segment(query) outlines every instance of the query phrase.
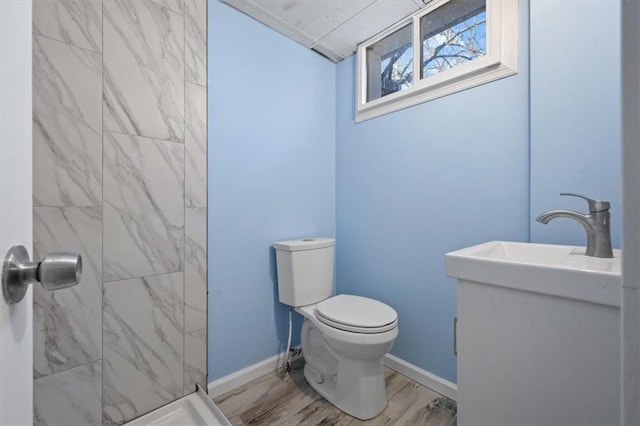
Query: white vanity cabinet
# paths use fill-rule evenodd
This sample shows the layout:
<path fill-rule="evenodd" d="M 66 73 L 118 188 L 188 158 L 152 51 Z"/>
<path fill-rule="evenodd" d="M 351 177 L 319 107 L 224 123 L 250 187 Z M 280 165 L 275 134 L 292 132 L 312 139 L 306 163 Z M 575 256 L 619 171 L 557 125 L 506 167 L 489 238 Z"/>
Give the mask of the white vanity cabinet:
<path fill-rule="evenodd" d="M 616 250 L 614 259 L 597 259 L 584 256 L 584 248 L 578 247 L 499 242 L 492 242 L 447 254 L 447 274 L 457 279 L 458 314 L 456 340 L 458 363 L 458 425 L 619 425 L 620 397 L 620 252 Z"/>

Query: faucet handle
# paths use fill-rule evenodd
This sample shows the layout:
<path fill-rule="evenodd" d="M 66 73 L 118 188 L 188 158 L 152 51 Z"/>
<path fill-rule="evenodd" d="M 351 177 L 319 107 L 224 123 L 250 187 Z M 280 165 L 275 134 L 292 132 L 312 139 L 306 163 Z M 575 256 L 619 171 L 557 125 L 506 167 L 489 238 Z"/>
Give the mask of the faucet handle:
<path fill-rule="evenodd" d="M 587 201 L 589 206 L 589 211 L 592 213 L 604 211 L 610 209 L 610 203 L 606 201 L 597 200 L 581 195 L 573 193 L 560 193 L 561 196 L 569 196 L 578 197 L 583 199 Z"/>

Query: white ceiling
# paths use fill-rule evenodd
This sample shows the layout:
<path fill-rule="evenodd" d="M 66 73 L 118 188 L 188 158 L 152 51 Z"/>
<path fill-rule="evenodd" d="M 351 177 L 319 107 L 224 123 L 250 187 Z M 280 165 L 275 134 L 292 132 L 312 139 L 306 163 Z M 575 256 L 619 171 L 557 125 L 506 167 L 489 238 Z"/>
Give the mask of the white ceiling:
<path fill-rule="evenodd" d="M 354 0 L 350 1 L 340 0 L 221 0 L 246 14 L 299 43 L 322 54 L 334 62 L 338 62 L 354 53 L 358 44 L 368 39 L 407 16 L 411 15 L 425 5 L 430 0 Z"/>

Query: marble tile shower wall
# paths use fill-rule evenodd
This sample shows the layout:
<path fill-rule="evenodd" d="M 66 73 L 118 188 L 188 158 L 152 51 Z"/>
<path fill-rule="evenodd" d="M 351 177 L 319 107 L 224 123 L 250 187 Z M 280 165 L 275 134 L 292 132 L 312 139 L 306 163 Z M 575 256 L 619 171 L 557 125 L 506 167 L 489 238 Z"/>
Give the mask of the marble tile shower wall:
<path fill-rule="evenodd" d="M 57 250 L 80 251 L 86 264 L 80 286 L 51 293 L 35 288 L 34 315 L 34 424 L 121 424 L 195 390 L 196 382 L 206 387 L 206 163 L 206 93 L 206 0 L 34 0 L 33 15 L 34 256 Z"/>

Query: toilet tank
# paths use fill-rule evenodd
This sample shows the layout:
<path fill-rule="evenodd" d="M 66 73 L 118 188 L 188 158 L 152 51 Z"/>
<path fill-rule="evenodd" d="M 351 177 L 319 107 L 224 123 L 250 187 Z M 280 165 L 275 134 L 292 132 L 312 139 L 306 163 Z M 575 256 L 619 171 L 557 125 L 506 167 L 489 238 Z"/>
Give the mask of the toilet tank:
<path fill-rule="evenodd" d="M 303 239 L 283 241 L 273 243 L 276 253 L 278 287 L 279 299 L 281 303 L 295 307 L 310 305 L 331 297 L 333 291 L 334 257 L 335 240 L 330 238 L 305 238 Z"/>

